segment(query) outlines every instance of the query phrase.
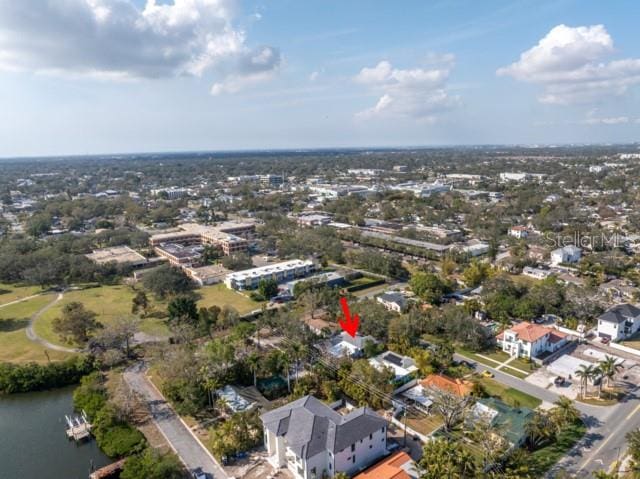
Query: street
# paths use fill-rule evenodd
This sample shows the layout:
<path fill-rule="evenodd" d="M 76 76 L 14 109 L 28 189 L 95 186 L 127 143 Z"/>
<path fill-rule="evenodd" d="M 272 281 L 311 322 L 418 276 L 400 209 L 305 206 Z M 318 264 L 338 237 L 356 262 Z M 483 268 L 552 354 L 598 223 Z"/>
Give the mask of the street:
<path fill-rule="evenodd" d="M 176 414 L 146 376 L 143 364 L 138 364 L 128 369 L 124 374 L 124 378 L 131 389 L 141 395 L 149 406 L 153 421 L 169 444 L 189 470 L 199 467 L 205 472 L 212 475 L 214 479 L 220 479 L 228 477 L 224 471 L 215 461 Z"/>

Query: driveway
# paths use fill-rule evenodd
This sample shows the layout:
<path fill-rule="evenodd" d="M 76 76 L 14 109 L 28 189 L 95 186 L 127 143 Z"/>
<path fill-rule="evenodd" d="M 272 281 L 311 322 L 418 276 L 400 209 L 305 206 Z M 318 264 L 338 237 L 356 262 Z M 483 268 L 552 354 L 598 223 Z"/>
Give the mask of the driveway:
<path fill-rule="evenodd" d="M 153 421 L 173 449 L 188 469 L 194 469 L 200 466 L 203 471 L 210 474 L 216 479 L 228 478 L 227 474 L 218 464 L 185 424 L 180 419 L 155 387 L 146 376 L 144 365 L 140 363 L 127 369 L 124 374 L 124 379 L 132 390 L 140 394 L 149 407 Z"/>

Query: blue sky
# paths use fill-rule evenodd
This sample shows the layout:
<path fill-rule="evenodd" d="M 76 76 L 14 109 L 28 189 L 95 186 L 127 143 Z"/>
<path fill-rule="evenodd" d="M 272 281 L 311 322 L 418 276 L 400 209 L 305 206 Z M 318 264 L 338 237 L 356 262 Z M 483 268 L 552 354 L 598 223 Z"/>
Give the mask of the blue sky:
<path fill-rule="evenodd" d="M 627 142 L 640 140 L 640 44 L 637 33 L 640 3 L 634 1 L 541 0 L 480 2 L 463 0 L 402 2 L 282 0 L 260 1 L 220 0 L 91 0 L 0 2 L 0 156 L 43 155 L 180 150 L 511 143 Z"/>

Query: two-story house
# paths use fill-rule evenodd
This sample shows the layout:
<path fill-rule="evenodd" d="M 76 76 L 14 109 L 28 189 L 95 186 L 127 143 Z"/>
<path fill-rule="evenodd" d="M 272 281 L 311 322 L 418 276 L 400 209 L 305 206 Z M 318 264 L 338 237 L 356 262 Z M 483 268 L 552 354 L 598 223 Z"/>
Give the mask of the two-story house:
<path fill-rule="evenodd" d="M 356 409 L 345 415 L 341 415 L 333 409 L 312 396 L 306 396 L 261 416 L 264 428 L 264 439 L 269 461 L 276 469 L 287 468 L 296 479 L 320 479 L 325 477 L 332 478 L 340 471 L 352 476 L 370 466 L 387 454 L 386 438 L 388 422 L 367 407 Z"/>
<path fill-rule="evenodd" d="M 598 324 L 597 329 L 599 337 L 609 339 L 615 341 L 625 339 L 636 333 L 640 328 L 640 308 L 630 304 L 627 303 L 614 306 L 598 317 Z"/>
<path fill-rule="evenodd" d="M 538 357 L 547 353 L 552 353 L 556 351 L 566 344 L 567 340 L 567 335 L 554 329 L 524 321 L 514 326 L 505 330 L 496 337 L 498 343 L 504 352 L 516 357 L 523 357 L 531 359 Z"/>

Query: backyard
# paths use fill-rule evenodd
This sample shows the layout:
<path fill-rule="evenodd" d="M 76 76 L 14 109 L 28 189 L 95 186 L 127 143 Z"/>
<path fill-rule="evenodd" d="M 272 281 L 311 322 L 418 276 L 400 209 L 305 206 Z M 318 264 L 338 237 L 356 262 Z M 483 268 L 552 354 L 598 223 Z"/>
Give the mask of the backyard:
<path fill-rule="evenodd" d="M 517 389 L 506 386 L 494 379 L 481 377 L 476 380 L 481 384 L 486 392 L 491 396 L 499 399 L 508 405 L 515 407 L 526 407 L 532 409 L 537 408 L 542 402 L 541 400 Z"/>

